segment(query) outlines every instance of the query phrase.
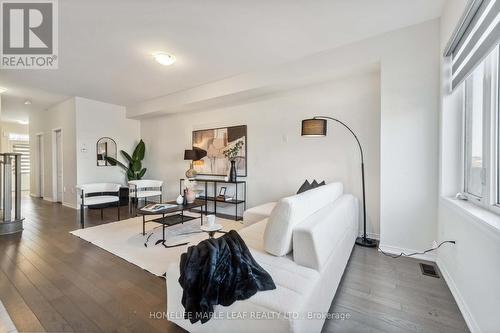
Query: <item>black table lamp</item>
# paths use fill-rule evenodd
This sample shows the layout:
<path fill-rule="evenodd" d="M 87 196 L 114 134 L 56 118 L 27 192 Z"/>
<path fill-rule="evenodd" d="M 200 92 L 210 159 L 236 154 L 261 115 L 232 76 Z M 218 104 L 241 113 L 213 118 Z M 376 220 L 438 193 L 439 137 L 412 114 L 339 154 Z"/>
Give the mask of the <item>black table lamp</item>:
<path fill-rule="evenodd" d="M 355 138 L 360 150 L 361 156 L 362 189 L 363 201 L 363 226 L 364 228 L 362 237 L 357 237 L 356 244 L 361 246 L 368 247 L 377 247 L 377 240 L 368 238 L 366 232 L 366 215 L 365 192 L 364 160 L 363 150 L 359 141 L 355 134 L 346 124 L 339 120 L 331 117 L 321 116 L 316 116 L 315 118 L 302 120 L 302 127 L 301 136 L 326 136 L 327 132 L 327 119 L 332 120 L 344 126 Z"/>
<path fill-rule="evenodd" d="M 186 172 L 185 174 L 188 179 L 190 179 L 196 177 L 197 173 L 193 168 L 193 161 L 197 160 L 197 154 L 195 150 L 185 150 L 184 153 L 184 160 L 188 160 L 191 161 L 190 166 L 190 167 Z"/>

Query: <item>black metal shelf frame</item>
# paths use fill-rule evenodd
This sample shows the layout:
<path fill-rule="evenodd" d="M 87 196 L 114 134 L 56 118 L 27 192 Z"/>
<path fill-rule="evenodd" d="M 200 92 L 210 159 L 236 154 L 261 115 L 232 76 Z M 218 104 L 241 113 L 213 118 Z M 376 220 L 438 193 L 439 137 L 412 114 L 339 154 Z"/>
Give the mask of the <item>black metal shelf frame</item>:
<path fill-rule="evenodd" d="M 247 210 L 246 209 L 246 204 L 247 188 L 246 181 L 241 181 L 231 182 L 223 180 L 215 179 L 189 179 L 191 180 L 204 183 L 205 195 L 197 198 L 197 199 L 205 201 L 205 214 L 208 215 L 208 213 L 217 215 L 217 203 L 222 203 L 231 204 L 235 206 L 235 212 L 234 219 L 235 221 L 242 220 L 243 216 L 238 216 L 238 209 L 239 205 L 243 205 L 243 211 Z M 228 201 L 220 199 L 217 199 L 216 195 L 218 186 L 218 184 L 234 184 L 235 188 L 235 195 L 233 199 Z M 182 189 L 185 178 L 181 178 L 179 184 L 179 192 L 182 196 Z M 213 190 L 214 196 L 208 196 L 209 183 L 213 186 Z M 208 202 L 213 202 L 214 208 L 213 212 L 208 212 Z M 238 195 L 239 193 L 243 195 L 243 199 L 239 199 Z M 239 186 L 244 188 L 240 189 L 239 190 Z"/>

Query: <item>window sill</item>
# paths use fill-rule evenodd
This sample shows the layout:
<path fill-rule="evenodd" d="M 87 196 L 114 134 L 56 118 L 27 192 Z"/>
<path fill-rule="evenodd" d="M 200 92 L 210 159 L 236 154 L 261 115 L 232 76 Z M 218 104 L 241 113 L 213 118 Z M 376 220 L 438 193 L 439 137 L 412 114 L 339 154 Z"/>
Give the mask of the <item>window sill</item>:
<path fill-rule="evenodd" d="M 471 218 L 490 231 L 494 232 L 500 235 L 500 216 L 484 208 L 478 206 L 468 201 L 460 200 L 454 198 L 446 197 L 441 197 L 441 202 L 445 203 L 449 207 L 466 215 Z"/>

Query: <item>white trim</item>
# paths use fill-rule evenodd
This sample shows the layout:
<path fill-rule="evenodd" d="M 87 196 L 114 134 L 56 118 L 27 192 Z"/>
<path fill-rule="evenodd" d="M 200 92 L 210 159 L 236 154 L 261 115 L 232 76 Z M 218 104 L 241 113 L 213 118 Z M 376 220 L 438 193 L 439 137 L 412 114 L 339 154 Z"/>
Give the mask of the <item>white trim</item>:
<path fill-rule="evenodd" d="M 45 168 L 44 161 L 45 163 L 44 156 L 45 152 L 44 147 L 44 133 L 43 132 L 35 134 L 36 139 L 35 146 L 35 155 L 34 153 L 35 161 L 35 171 L 34 175 L 35 181 L 35 188 L 38 192 L 38 198 L 43 198 L 45 194 L 44 192 L 45 188 Z"/>
<path fill-rule="evenodd" d="M 61 195 L 60 201 L 57 201 L 58 197 L 58 177 L 57 172 L 58 174 L 57 147 L 57 133 L 60 132 L 60 146 L 61 144 L 60 151 L 61 165 L 63 165 L 64 158 L 63 155 L 63 132 L 62 128 L 55 128 L 51 130 L 52 138 L 52 197 L 55 201 L 60 202 L 64 202 L 64 179 L 63 166 L 61 171 L 60 169 L 61 175 L 61 180 L 63 189 Z"/>
<path fill-rule="evenodd" d="M 373 233 L 367 232 L 367 237 L 373 239 L 380 240 L 380 234 Z M 357 236 L 361 237 L 363 236 L 363 235 L 362 233 Z"/>
<path fill-rule="evenodd" d="M 53 198 L 51 197 L 43 197 L 42 199 L 46 201 L 53 202 L 54 202 Z"/>
<path fill-rule="evenodd" d="M 487 235 L 494 237 L 500 238 L 500 216 L 492 212 L 485 208 L 467 201 L 459 200 L 446 197 L 441 197 L 440 201 L 449 207 L 463 216 L 470 219 L 471 217 L 476 226 L 481 228 L 485 231 Z"/>
<path fill-rule="evenodd" d="M 79 206 L 78 205 L 67 202 L 63 202 L 62 204 L 63 206 L 77 210 L 79 210 Z"/>
<path fill-rule="evenodd" d="M 443 261 L 438 258 L 436 263 L 442 275 L 456 302 L 469 329 L 473 333 L 480 332 L 480 329 L 470 310 L 464 300 L 460 292 L 451 276 L 448 271 Z"/>
<path fill-rule="evenodd" d="M 418 252 L 422 252 L 422 250 L 416 250 L 398 247 L 380 244 L 379 246 L 379 250 L 381 250 L 387 253 L 391 254 L 398 255 L 402 252 L 409 254 L 410 253 Z M 428 253 L 423 255 L 419 254 L 409 257 L 412 258 L 428 261 L 435 262 L 436 260 L 436 254 L 434 253 Z"/>

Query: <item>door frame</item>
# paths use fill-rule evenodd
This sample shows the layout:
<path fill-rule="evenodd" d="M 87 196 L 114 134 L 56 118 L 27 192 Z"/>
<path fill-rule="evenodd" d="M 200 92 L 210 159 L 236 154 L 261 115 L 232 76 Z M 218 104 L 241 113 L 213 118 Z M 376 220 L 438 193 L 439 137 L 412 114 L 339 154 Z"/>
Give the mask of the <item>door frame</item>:
<path fill-rule="evenodd" d="M 63 132 L 62 128 L 56 128 L 52 130 L 52 202 L 58 202 L 58 178 L 57 171 L 58 173 L 57 154 L 57 133 L 60 132 L 61 138 L 60 142 L 60 146 L 61 152 L 60 151 L 61 165 L 63 166 L 64 158 L 63 155 Z M 60 201 L 62 204 L 64 201 L 64 177 L 63 168 L 62 166 L 61 173 L 61 185 L 63 188 L 61 192 L 61 196 Z"/>
<path fill-rule="evenodd" d="M 35 176 L 34 174 L 35 182 L 35 187 L 37 191 L 36 195 L 40 198 L 44 198 L 44 175 L 45 171 L 44 164 L 44 132 L 35 134 L 36 139 L 35 154 L 34 153 L 35 159 Z"/>

